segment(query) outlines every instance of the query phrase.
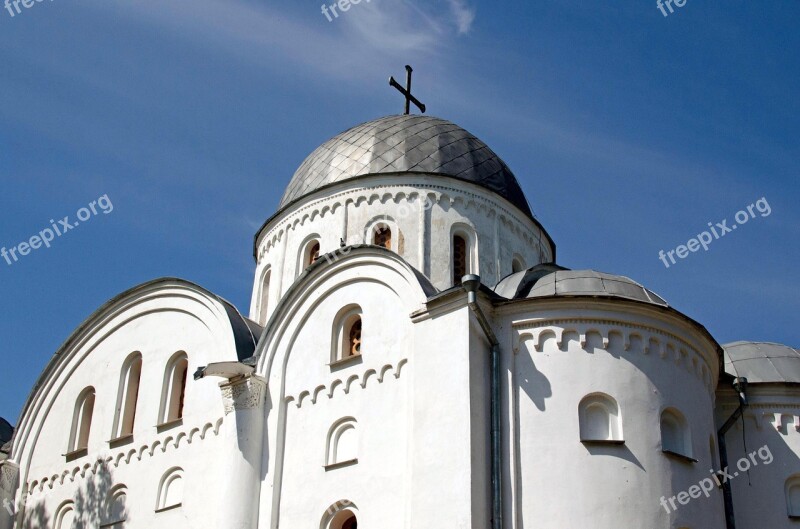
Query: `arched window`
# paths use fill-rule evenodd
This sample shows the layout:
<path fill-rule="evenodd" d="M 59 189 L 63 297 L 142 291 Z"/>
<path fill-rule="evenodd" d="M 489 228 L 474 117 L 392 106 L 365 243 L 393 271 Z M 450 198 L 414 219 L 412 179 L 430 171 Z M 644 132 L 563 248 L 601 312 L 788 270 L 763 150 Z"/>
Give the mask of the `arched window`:
<path fill-rule="evenodd" d="M 329 525 L 330 529 L 357 529 L 357 519 L 356 514 L 349 510 L 343 510 L 338 513 L 334 518 L 330 526 Z"/>
<path fill-rule="evenodd" d="M 512 261 L 512 273 L 520 272 L 526 269 L 525 263 L 521 256 L 515 255 Z"/>
<path fill-rule="evenodd" d="M 362 321 L 360 317 L 356 317 L 347 327 L 347 343 L 345 344 L 346 350 L 343 352 L 348 356 L 355 356 L 361 354 L 361 345 Z"/>
<path fill-rule="evenodd" d="M 271 268 L 268 268 L 263 274 L 260 289 L 260 296 L 258 310 L 259 310 L 258 315 L 259 322 L 262 326 L 266 324 L 268 316 L 270 290 L 271 274 Z"/>
<path fill-rule="evenodd" d="M 56 529 L 73 529 L 75 522 L 74 502 L 68 501 L 59 507 L 54 518 L 55 523 L 54 525 Z"/>
<path fill-rule="evenodd" d="M 800 475 L 797 474 L 787 479 L 785 486 L 786 501 L 787 507 L 787 513 L 790 518 L 800 518 Z"/>
<path fill-rule="evenodd" d="M 175 467 L 166 472 L 159 485 L 156 512 L 179 507 L 182 505 L 183 497 L 183 471 L 180 467 Z"/>
<path fill-rule="evenodd" d="M 378 224 L 374 229 L 373 240 L 373 244 L 387 249 L 391 249 L 392 240 L 392 236 L 391 229 L 384 224 Z"/>
<path fill-rule="evenodd" d="M 466 239 L 460 234 L 453 235 L 452 246 L 452 255 L 453 281 L 454 285 L 460 285 L 463 277 L 468 273 L 468 244 Z"/>
<path fill-rule="evenodd" d="M 307 236 L 299 246 L 297 261 L 296 275 L 299 276 L 307 268 L 318 260 L 321 255 L 321 247 L 320 236 L 318 233 L 314 233 Z"/>
<path fill-rule="evenodd" d="M 362 319 L 360 306 L 352 305 L 341 310 L 334 321 L 333 332 L 333 342 L 331 358 L 331 363 L 360 356 L 362 352 Z"/>
<path fill-rule="evenodd" d="M 346 417 L 336 422 L 330 429 L 327 437 L 325 467 L 338 466 L 349 463 L 351 464 L 357 462 L 357 447 L 358 442 L 356 428 L 356 420 L 351 417 Z"/>
<path fill-rule="evenodd" d="M 579 404 L 579 414 L 580 436 L 582 442 L 600 442 L 619 443 L 623 442 L 621 419 L 618 405 L 612 397 L 601 393 L 596 393 L 584 397 Z"/>
<path fill-rule="evenodd" d="M 172 423 L 180 420 L 183 416 L 186 384 L 188 368 L 188 359 L 186 354 L 181 352 L 175 355 L 167 365 L 165 372 L 159 418 L 159 424 L 162 425 Z"/>
<path fill-rule="evenodd" d="M 95 389 L 91 386 L 82 391 L 77 401 L 75 406 L 68 453 L 73 453 L 88 449 L 89 438 L 92 422 L 95 399 Z"/>
<path fill-rule="evenodd" d="M 139 389 L 142 366 L 142 357 L 140 353 L 134 353 L 126 360 L 121 371 L 112 439 L 118 439 L 132 434 L 135 420 Z"/>
<path fill-rule="evenodd" d="M 127 488 L 123 485 L 118 485 L 109 492 L 107 499 L 106 509 L 103 517 L 104 521 L 100 527 L 121 528 L 127 516 L 127 510 L 126 506 L 127 498 Z"/>
<path fill-rule="evenodd" d="M 679 411 L 673 408 L 668 408 L 663 411 L 661 417 L 661 427 L 662 449 L 663 452 L 679 455 L 692 459 L 692 446 L 690 433 L 687 421 Z"/>
<path fill-rule="evenodd" d="M 309 266 L 318 260 L 320 255 L 320 242 L 317 240 L 312 240 L 307 243 L 305 248 L 303 260 L 303 267 L 305 268 Z"/>
<path fill-rule="evenodd" d="M 328 508 L 323 516 L 322 521 L 320 525 L 321 529 L 357 529 L 357 516 L 358 510 L 354 504 L 348 500 L 340 500 Z"/>

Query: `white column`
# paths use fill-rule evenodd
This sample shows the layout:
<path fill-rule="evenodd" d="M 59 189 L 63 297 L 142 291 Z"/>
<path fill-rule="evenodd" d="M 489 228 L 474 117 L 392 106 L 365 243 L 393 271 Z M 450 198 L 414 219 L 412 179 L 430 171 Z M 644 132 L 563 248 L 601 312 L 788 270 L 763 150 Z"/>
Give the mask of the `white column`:
<path fill-rule="evenodd" d="M 226 417 L 223 422 L 223 439 L 228 449 L 222 458 L 221 478 L 225 483 L 223 488 L 225 495 L 216 527 L 231 529 L 256 529 L 258 525 L 258 510 L 261 482 L 261 468 L 264 426 L 264 405 L 266 393 L 266 383 L 262 378 L 252 375 L 248 375 L 220 384 Z"/>

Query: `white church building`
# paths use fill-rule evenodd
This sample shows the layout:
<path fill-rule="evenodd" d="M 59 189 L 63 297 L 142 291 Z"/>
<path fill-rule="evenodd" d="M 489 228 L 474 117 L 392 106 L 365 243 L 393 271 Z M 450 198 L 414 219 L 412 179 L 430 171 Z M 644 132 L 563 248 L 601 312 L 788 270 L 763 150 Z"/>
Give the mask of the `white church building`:
<path fill-rule="evenodd" d="M 88 317 L 57 350 L 32 389 L 10 439 L 0 451 L 0 529 L 355 529 L 784 529 L 800 527 L 800 351 L 777 344 L 742 342 L 721 346 L 704 327 L 637 282 L 618 275 L 558 266 L 554 241 L 533 214 L 514 174 L 486 144 L 454 123 L 422 115 L 398 115 L 361 124 L 325 142 L 306 159 L 293 176 L 276 211 L 256 233 L 253 250 L 256 265 L 249 316 L 203 287 L 178 278 L 159 278 L 121 293 Z"/>

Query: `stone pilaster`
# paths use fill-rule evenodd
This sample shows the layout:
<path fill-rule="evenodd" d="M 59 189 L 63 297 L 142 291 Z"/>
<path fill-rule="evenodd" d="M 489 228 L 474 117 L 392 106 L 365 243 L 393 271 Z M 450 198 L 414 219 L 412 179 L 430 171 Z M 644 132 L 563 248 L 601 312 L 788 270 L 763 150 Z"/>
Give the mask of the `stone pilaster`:
<path fill-rule="evenodd" d="M 248 375 L 220 384 L 225 413 L 223 425 L 223 439 L 227 446 L 223 460 L 220 478 L 225 481 L 224 489 L 226 499 L 220 512 L 217 527 L 225 527 L 231 529 L 257 529 L 261 481 L 261 468 L 265 414 L 264 404 L 267 388 L 264 380 L 254 375 Z"/>

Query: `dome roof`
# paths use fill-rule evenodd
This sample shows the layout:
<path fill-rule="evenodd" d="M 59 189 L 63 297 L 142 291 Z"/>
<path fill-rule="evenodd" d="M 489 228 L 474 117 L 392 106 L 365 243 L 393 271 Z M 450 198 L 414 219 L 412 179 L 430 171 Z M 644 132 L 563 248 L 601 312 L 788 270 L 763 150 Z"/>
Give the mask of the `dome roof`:
<path fill-rule="evenodd" d="M 608 274 L 591 270 L 570 270 L 554 264 L 542 264 L 506 277 L 497 284 L 494 290 L 499 295 L 509 299 L 523 299 L 572 296 L 590 296 L 626 299 L 648 303 L 668 308 L 668 303 L 658 295 L 627 277 Z"/>
<path fill-rule="evenodd" d="M 747 378 L 749 383 L 800 383 L 800 351 L 789 346 L 773 343 L 739 341 L 723 345 L 725 364 L 725 372 L 735 377 L 742 377 Z"/>
<path fill-rule="evenodd" d="M 493 191 L 509 201 L 531 218 L 532 213 L 525 197 L 514 175 L 501 159 L 483 142 L 462 128 L 448 121 L 433 117 L 420 115 L 397 115 L 382 118 L 356 126 L 327 141 L 310 154 L 294 174 L 279 204 L 279 209 L 303 196 L 329 184 L 367 175 L 402 172 L 419 173 L 435 173 L 471 182 Z"/>

